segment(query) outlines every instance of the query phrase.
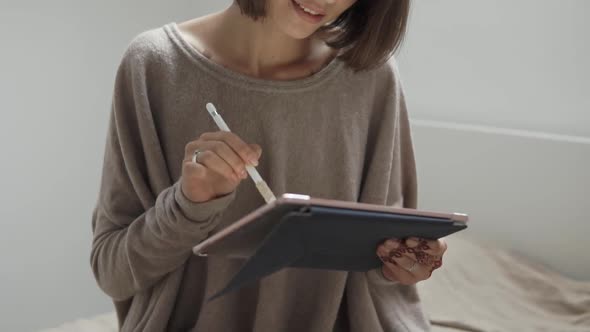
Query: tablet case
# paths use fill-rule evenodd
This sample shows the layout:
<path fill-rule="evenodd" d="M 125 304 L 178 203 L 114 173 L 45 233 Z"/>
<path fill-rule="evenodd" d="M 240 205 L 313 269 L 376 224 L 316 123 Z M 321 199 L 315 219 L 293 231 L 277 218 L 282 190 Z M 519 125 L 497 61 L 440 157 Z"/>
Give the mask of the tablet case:
<path fill-rule="evenodd" d="M 402 214 L 356 210 L 318 206 L 299 206 L 286 204 L 269 211 L 258 218 L 252 227 L 245 227 L 233 233 L 234 240 L 240 239 L 224 249 L 219 247 L 215 254 L 242 256 L 247 259 L 241 269 L 222 290 L 212 296 L 209 301 L 287 267 L 322 269 L 363 272 L 380 267 L 382 263 L 376 254 L 376 247 L 388 238 L 397 238 L 418 237 L 428 239 L 437 239 L 467 228 L 467 224 L 444 218 L 417 216 Z M 267 228 L 266 237 L 259 241 L 249 235 L 260 234 L 261 228 Z M 232 243 L 230 238 L 223 242 Z M 260 244 L 252 247 L 252 242 Z"/>

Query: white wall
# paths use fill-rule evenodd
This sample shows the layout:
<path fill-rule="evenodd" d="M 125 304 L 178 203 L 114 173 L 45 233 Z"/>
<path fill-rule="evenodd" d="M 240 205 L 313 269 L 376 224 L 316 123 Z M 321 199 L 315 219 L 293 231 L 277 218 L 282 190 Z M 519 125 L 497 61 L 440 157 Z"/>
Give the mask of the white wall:
<path fill-rule="evenodd" d="M 113 310 L 108 298 L 99 291 L 92 276 L 89 263 L 91 236 L 91 213 L 97 195 L 111 95 L 116 68 L 127 44 L 138 32 L 174 21 L 181 21 L 222 7 L 228 1 L 198 1 L 194 0 L 162 1 L 147 0 L 107 1 L 15 1 L 0 1 L 0 150 L 1 156 L 0 169 L 2 230 L 0 234 L 0 331 L 30 331 L 53 326 L 65 321 Z"/>
<path fill-rule="evenodd" d="M 587 254 L 590 248 L 590 221 L 588 209 L 590 197 L 590 139 L 572 141 L 566 137 L 547 137 L 525 132 L 509 132 L 493 128 L 416 120 L 412 123 L 419 177 L 419 206 L 424 209 L 454 212 L 467 212 L 470 216 L 470 226 L 466 232 L 471 237 L 496 247 L 507 248 L 566 276 L 582 280 L 590 280 L 590 266 Z"/>
<path fill-rule="evenodd" d="M 471 216 L 470 234 L 478 238 L 516 251 L 571 277 L 590 280 L 590 265 L 586 254 L 590 248 L 590 214 L 585 210 L 590 204 L 590 49 L 590 22 L 586 17 L 590 11 L 590 2 L 586 0 L 506 0 L 484 1 L 462 0 L 416 0 L 414 5 L 408 37 L 398 58 L 413 123 L 420 184 L 420 207 L 428 209 L 467 211 Z"/>
<path fill-rule="evenodd" d="M 419 167 L 422 206 L 446 210 L 467 210 L 473 215 L 472 232 L 529 253 L 533 257 L 544 260 L 574 276 L 590 275 L 563 254 L 584 257 L 580 241 L 588 231 L 587 217 L 580 207 L 588 202 L 587 152 L 587 145 L 562 145 L 553 141 L 520 141 L 505 136 L 442 128 L 427 121 L 434 120 L 488 125 L 582 136 L 590 136 L 588 91 L 589 85 L 588 23 L 581 19 L 590 8 L 587 0 L 508 0 L 486 1 L 458 0 L 416 0 L 410 33 L 400 63 L 414 120 L 415 136 Z M 8 1 L 0 1 L 0 154 L 0 169 L 2 230 L 0 234 L 0 331 L 29 331 L 112 310 L 109 300 L 97 289 L 88 265 L 91 239 L 90 218 L 97 192 L 114 74 L 122 53 L 130 39 L 141 31 L 215 10 L 230 0 L 128 1 Z M 540 245 L 571 244 L 556 253 L 546 247 L 536 252 Z M 556 221 L 571 228 L 555 236 Z M 438 161 L 439 155 L 455 156 L 461 152 L 463 157 Z M 560 211 L 567 211 L 565 218 L 557 218 Z M 505 218 L 508 210 L 515 217 Z M 542 207 L 535 212 L 528 207 Z"/>
<path fill-rule="evenodd" d="M 484 1 L 462 0 L 415 0 L 410 30 L 400 60 L 403 77 L 408 91 L 413 117 L 423 119 L 478 124 L 579 136 L 590 136 L 590 20 L 586 19 L 590 11 L 590 0 L 502 0 Z"/>

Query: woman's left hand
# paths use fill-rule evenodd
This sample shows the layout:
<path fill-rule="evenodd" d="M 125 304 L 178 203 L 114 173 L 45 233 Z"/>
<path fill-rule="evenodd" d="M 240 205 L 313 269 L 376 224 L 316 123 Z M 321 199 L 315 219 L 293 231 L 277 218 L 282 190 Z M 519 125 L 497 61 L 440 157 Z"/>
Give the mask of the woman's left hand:
<path fill-rule="evenodd" d="M 432 240 L 421 239 L 413 237 L 405 240 L 390 239 L 386 241 L 377 248 L 377 254 L 384 264 L 382 268 L 383 274 L 386 278 L 392 281 L 397 281 L 405 285 L 412 285 L 429 278 L 434 270 L 442 266 L 442 258 L 447 248 L 447 245 L 444 239 Z"/>

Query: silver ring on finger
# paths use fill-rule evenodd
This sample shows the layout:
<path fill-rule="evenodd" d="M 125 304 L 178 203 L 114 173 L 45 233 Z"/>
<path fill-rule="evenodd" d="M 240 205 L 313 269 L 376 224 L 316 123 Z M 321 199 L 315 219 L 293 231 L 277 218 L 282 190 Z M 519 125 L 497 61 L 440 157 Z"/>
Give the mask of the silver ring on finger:
<path fill-rule="evenodd" d="M 203 151 L 199 149 L 198 149 L 194 151 L 192 158 L 192 162 L 194 163 L 198 163 L 198 158 L 200 153 L 201 154 Z"/>

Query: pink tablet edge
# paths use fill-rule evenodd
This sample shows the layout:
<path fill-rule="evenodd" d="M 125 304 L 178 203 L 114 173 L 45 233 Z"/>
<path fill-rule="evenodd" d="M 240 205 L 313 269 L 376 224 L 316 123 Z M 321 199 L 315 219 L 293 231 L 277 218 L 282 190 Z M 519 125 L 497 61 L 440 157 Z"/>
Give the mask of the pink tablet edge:
<path fill-rule="evenodd" d="M 461 213 L 446 213 L 412 209 L 406 208 L 398 208 L 387 206 L 373 204 L 341 201 L 311 197 L 306 195 L 292 194 L 287 193 L 270 203 L 262 206 L 253 211 L 232 224 L 193 247 L 193 253 L 200 256 L 206 256 L 205 250 L 211 245 L 242 227 L 255 220 L 261 215 L 278 206 L 286 204 L 298 204 L 302 205 L 332 207 L 377 212 L 395 213 L 416 216 L 430 217 L 447 219 L 455 222 L 468 223 L 468 215 Z"/>

